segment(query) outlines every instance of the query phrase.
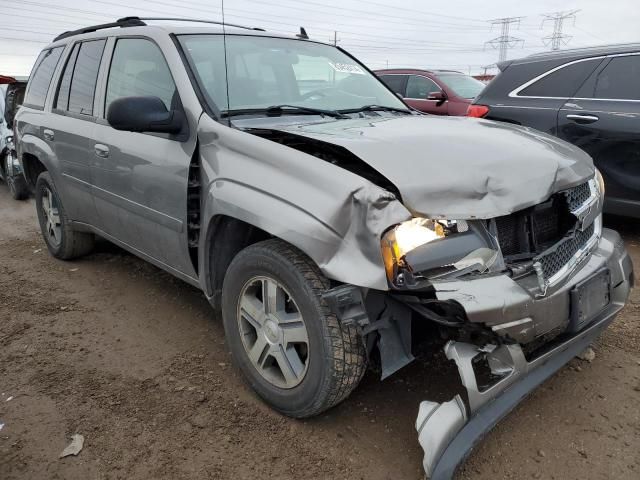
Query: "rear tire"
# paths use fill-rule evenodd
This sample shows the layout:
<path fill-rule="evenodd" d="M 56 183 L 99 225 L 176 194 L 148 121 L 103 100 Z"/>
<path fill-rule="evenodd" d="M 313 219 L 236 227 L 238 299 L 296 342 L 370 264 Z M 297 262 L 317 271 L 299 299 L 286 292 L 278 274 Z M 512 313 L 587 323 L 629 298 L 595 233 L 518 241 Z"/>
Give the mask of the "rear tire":
<path fill-rule="evenodd" d="M 250 385 L 265 402 L 285 415 L 297 418 L 314 416 L 343 401 L 358 385 L 366 369 L 366 357 L 363 342 L 355 327 L 342 326 L 321 295 L 331 286 L 313 261 L 297 249 L 278 239 L 272 239 L 249 246 L 240 252 L 233 260 L 224 278 L 222 297 L 223 318 L 227 341 L 234 361 Z"/>
<path fill-rule="evenodd" d="M 70 260 L 85 255 L 93 249 L 95 239 L 93 234 L 76 231 L 72 229 L 57 191 L 49 173 L 45 171 L 39 175 L 36 183 L 35 196 L 37 212 L 43 238 L 51 254 L 56 258 L 64 260 Z"/>

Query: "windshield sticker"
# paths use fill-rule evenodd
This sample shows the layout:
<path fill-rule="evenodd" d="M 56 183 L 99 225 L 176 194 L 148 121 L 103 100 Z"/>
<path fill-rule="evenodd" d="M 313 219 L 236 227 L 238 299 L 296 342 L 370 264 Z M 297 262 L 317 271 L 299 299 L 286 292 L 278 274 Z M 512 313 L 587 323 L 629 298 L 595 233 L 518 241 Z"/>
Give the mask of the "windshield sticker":
<path fill-rule="evenodd" d="M 356 74 L 365 75 L 365 73 L 359 66 L 354 64 L 336 63 L 329 62 L 329 64 L 335 71 L 343 73 Z"/>

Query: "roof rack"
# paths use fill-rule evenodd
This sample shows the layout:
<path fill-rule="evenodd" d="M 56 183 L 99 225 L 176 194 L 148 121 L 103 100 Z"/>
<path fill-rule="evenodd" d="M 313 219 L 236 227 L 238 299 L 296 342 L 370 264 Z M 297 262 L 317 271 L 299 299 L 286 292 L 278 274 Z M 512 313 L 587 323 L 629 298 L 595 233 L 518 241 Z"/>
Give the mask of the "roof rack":
<path fill-rule="evenodd" d="M 253 27 L 242 25 L 225 22 L 197 19 L 182 18 L 166 17 L 145 17 L 141 18 L 137 17 L 126 17 L 129 18 L 135 18 L 139 20 L 146 21 L 178 21 L 198 23 L 203 23 L 227 26 L 249 30 L 260 31 L 267 31 L 263 28 L 257 27 Z"/>
<path fill-rule="evenodd" d="M 179 21 L 201 23 L 213 24 L 251 30 L 265 31 L 265 29 L 256 27 L 252 27 L 223 22 L 197 19 L 166 17 L 146 17 L 142 18 L 134 16 L 120 18 L 114 22 L 86 27 L 71 31 L 67 31 L 55 37 L 54 42 L 66 38 L 86 33 L 94 32 L 99 30 L 118 27 L 122 28 L 140 26 L 146 26 L 145 21 Z"/>
<path fill-rule="evenodd" d="M 88 33 L 104 29 L 118 27 L 123 28 L 137 26 L 144 26 L 146 25 L 139 17 L 125 17 L 113 22 L 86 27 L 79 29 L 65 32 L 55 37 L 54 42 L 66 38 L 81 34 Z"/>

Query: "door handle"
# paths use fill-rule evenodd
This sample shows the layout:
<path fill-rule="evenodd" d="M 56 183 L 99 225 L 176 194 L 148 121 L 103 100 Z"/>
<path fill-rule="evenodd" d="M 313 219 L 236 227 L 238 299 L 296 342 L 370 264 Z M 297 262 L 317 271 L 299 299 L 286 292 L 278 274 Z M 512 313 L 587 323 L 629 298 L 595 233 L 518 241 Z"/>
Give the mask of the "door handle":
<path fill-rule="evenodd" d="M 571 114 L 566 115 L 566 119 L 572 120 L 577 123 L 586 124 L 593 123 L 599 120 L 599 117 L 594 115 Z"/>
<path fill-rule="evenodd" d="M 43 130 L 43 135 L 46 141 L 54 141 L 55 136 L 53 131 L 48 129 L 44 129 L 46 130 Z"/>
<path fill-rule="evenodd" d="M 100 144 L 96 144 L 94 147 L 95 154 L 99 157 L 103 158 L 107 158 L 109 155 L 109 148 L 105 145 Z"/>

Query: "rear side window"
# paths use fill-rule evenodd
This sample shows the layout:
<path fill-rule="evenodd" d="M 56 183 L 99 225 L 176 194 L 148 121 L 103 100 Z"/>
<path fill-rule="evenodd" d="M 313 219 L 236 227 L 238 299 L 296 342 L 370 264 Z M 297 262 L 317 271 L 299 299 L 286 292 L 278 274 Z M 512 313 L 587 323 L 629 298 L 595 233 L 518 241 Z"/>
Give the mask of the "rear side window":
<path fill-rule="evenodd" d="M 416 99 L 426 99 L 429 94 L 433 92 L 437 92 L 441 91 L 440 87 L 428 78 L 416 75 L 412 75 L 408 78 L 406 90 L 406 97 Z"/>
<path fill-rule="evenodd" d="M 592 59 L 571 64 L 561 68 L 545 76 L 531 85 L 519 92 L 517 96 L 552 97 L 569 98 L 573 96 L 586 79 L 594 70 L 601 63 L 602 59 Z"/>
<path fill-rule="evenodd" d="M 75 44 L 68 59 L 63 73 L 54 108 L 67 111 L 68 107 L 70 90 L 72 77 L 80 45 L 81 44 Z"/>
<path fill-rule="evenodd" d="M 147 39 L 133 38 L 129 39 L 125 38 L 117 41 L 112 58 L 107 85 L 106 104 L 106 113 L 111 102 L 121 97 L 134 96 L 154 96 L 160 98 L 166 106 L 167 110 L 171 110 L 173 98 L 176 91 L 176 87 L 165 59 L 157 45 Z"/>
<path fill-rule="evenodd" d="M 634 55 L 632 56 L 614 57 L 598 75 L 595 84 L 595 88 L 593 94 L 593 98 L 608 99 L 617 99 L 640 100 L 640 56 Z"/>
<path fill-rule="evenodd" d="M 44 50 L 39 56 L 37 60 L 30 78 L 25 99 L 25 103 L 36 108 L 43 108 L 44 106 L 47 94 L 52 77 L 61 55 L 64 47 L 56 47 L 56 48 Z"/>
<path fill-rule="evenodd" d="M 405 97 L 405 85 L 406 75 L 381 75 L 380 78 L 393 92 L 401 95 Z"/>
<path fill-rule="evenodd" d="M 105 40 L 83 42 L 80 46 L 75 63 L 69 92 L 68 111 L 71 112 L 86 115 L 93 115 L 93 109 L 94 97 L 99 68 L 105 44 Z"/>

